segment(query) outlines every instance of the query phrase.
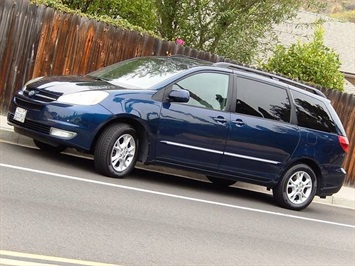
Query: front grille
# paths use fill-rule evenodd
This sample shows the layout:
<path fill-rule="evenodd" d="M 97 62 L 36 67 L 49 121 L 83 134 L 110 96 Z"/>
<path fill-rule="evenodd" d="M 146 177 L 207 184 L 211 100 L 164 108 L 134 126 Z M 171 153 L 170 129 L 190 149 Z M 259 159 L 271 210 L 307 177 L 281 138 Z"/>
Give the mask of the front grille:
<path fill-rule="evenodd" d="M 26 109 L 39 110 L 40 110 L 45 106 L 42 104 L 37 102 L 31 101 L 23 97 L 19 97 L 17 95 L 14 99 L 14 100 L 17 105 Z"/>
<path fill-rule="evenodd" d="M 45 90 L 40 90 L 36 88 L 31 88 L 30 85 L 23 90 L 23 95 L 27 97 L 36 101 L 47 102 L 52 102 L 57 100 L 63 93 L 61 93 Z"/>
<path fill-rule="evenodd" d="M 50 128 L 50 127 L 36 122 L 25 119 L 24 123 L 14 120 L 14 114 L 10 113 L 8 113 L 8 117 L 7 118 L 12 124 L 21 126 L 21 127 L 35 131 L 45 134 L 48 134 L 49 136 Z"/>

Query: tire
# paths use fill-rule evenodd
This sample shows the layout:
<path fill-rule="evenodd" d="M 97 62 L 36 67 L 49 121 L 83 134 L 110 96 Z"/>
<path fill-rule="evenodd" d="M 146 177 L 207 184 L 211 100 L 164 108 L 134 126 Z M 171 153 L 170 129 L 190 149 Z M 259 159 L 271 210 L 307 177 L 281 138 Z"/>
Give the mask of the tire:
<path fill-rule="evenodd" d="M 308 166 L 304 164 L 295 165 L 288 169 L 278 184 L 273 189 L 273 194 L 274 198 L 279 206 L 289 209 L 298 211 L 305 208 L 312 202 L 317 190 L 317 179 L 315 174 L 313 170 Z"/>
<path fill-rule="evenodd" d="M 115 178 L 122 178 L 130 173 L 134 168 L 137 159 L 138 149 L 138 139 L 135 131 L 129 124 L 115 124 L 110 126 L 105 130 L 102 133 L 99 137 L 94 150 L 94 161 L 96 169 L 100 174 Z"/>
<path fill-rule="evenodd" d="M 63 145 L 53 146 L 48 144 L 35 139 L 33 139 L 34 144 L 41 150 L 47 152 L 56 153 L 60 154 L 59 153 L 63 152 L 66 148 L 67 147 Z"/>
<path fill-rule="evenodd" d="M 210 176 L 206 176 L 208 180 L 214 184 L 215 185 L 219 187 L 227 187 L 232 185 L 236 183 L 237 182 L 232 180 L 226 179 L 218 178 Z"/>

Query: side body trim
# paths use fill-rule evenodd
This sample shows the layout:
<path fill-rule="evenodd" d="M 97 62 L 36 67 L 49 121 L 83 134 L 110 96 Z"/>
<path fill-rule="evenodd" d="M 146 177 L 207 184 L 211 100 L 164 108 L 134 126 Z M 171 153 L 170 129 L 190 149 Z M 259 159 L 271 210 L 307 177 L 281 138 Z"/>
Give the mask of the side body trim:
<path fill-rule="evenodd" d="M 208 149 L 195 146 L 178 143 L 169 141 L 161 141 L 159 142 L 169 145 L 171 145 L 186 148 L 190 149 L 203 151 L 212 153 L 224 155 L 241 158 L 251 160 L 258 161 L 271 164 L 280 164 L 280 162 L 272 160 L 265 159 L 256 157 L 249 156 L 238 154 L 226 152 L 221 151 L 217 150 Z"/>

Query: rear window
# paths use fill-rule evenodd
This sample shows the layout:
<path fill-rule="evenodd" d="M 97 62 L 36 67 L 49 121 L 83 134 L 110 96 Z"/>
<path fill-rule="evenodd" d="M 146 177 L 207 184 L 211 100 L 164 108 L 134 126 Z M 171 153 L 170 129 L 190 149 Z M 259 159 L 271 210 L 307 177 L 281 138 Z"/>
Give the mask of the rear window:
<path fill-rule="evenodd" d="M 317 99 L 302 93 L 296 91 L 292 91 L 293 96 L 296 108 L 296 112 L 298 121 L 298 125 L 304 127 L 331 133 L 338 133 L 336 125 L 332 119 L 330 114 L 325 104 L 321 101 Z"/>

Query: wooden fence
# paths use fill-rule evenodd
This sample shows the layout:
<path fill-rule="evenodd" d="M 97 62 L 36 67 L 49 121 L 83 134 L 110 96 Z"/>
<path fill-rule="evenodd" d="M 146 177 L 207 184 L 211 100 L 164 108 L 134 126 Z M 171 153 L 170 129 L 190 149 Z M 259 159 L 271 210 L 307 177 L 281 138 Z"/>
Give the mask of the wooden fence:
<path fill-rule="evenodd" d="M 28 0 L 0 0 L 0 114 L 6 114 L 11 99 L 15 92 L 21 88 L 26 81 L 34 77 L 49 75 L 84 74 L 113 63 L 137 56 L 152 55 L 182 54 L 214 62 L 219 61 L 224 61 L 224 58 L 201 51 L 178 45 L 172 42 L 164 41 L 137 32 L 125 30 L 108 24 L 71 14 L 62 13 L 46 7 L 29 4 Z M 344 168 L 348 171 L 346 185 L 355 186 L 355 132 L 354 128 L 355 114 L 355 96 L 325 89 L 324 92 L 332 102 L 346 129 L 350 143 L 350 150 L 344 163 Z"/>

